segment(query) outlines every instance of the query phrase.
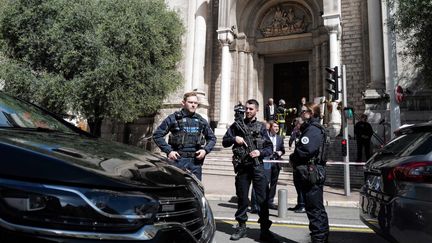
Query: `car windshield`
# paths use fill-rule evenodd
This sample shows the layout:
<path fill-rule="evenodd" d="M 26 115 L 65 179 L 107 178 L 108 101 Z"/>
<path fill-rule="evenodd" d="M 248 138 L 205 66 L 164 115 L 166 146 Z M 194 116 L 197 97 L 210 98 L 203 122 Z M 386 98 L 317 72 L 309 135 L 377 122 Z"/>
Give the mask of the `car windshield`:
<path fill-rule="evenodd" d="M 15 128 L 34 129 L 50 131 L 57 131 L 69 133 L 73 132 L 72 130 L 62 123 L 42 110 L 32 105 L 9 96 L 1 92 L 0 93 L 0 127 L 5 128 Z"/>
<path fill-rule="evenodd" d="M 404 134 L 396 138 L 386 145 L 379 153 L 397 155 L 402 157 L 405 156 L 424 155 L 429 153 L 432 149 L 432 132 L 418 132 L 412 133 Z"/>

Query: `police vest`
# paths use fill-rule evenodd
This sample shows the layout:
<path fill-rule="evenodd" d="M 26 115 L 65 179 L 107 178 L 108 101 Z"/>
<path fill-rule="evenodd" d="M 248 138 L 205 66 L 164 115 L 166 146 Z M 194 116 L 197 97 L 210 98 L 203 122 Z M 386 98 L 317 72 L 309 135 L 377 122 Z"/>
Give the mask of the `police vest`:
<path fill-rule="evenodd" d="M 253 138 L 254 145 L 255 145 L 257 149 L 261 149 L 263 148 L 264 140 L 261 134 L 261 130 L 263 125 L 264 127 L 263 123 L 259 122 L 254 122 L 252 126 L 248 126 Z"/>
<path fill-rule="evenodd" d="M 176 112 L 174 115 L 176 120 L 172 126 L 170 130 L 171 133 L 168 140 L 168 144 L 177 149 L 188 148 L 197 148 L 205 144 L 205 138 L 203 134 L 204 124 L 200 117 L 198 117 L 195 115 L 191 117 L 184 117 L 181 112 Z"/>

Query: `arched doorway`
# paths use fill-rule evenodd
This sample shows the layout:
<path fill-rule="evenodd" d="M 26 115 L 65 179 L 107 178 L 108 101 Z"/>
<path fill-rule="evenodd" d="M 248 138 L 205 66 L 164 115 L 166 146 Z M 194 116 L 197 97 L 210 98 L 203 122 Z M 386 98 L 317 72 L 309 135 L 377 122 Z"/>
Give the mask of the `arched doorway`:
<path fill-rule="evenodd" d="M 298 61 L 300 62 L 277 63 L 273 64 L 273 96 L 275 101 L 277 102 L 281 99 L 284 99 L 286 103 L 286 108 L 296 108 L 302 96 L 303 97 L 309 97 L 309 63 L 306 61 Z M 286 130 L 287 134 L 290 134 L 293 128 L 293 121 L 297 116 L 297 112 L 293 112 L 287 114 L 286 121 Z"/>
<path fill-rule="evenodd" d="M 286 108 L 292 107 L 296 107 L 302 97 L 309 97 L 309 72 L 308 68 L 309 64 L 306 60 L 301 62 L 280 63 L 273 64 L 273 78 L 273 97 L 276 102 L 280 99 L 284 99 L 286 103 Z"/>

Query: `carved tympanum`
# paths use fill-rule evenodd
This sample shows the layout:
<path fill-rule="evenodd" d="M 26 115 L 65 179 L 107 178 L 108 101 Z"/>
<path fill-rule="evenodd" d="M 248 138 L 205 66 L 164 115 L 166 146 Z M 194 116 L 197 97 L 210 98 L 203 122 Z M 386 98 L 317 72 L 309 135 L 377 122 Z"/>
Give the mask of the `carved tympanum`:
<path fill-rule="evenodd" d="M 293 7 L 284 8 L 280 6 L 275 7 L 277 8 L 272 8 L 262 21 L 260 31 L 264 37 L 271 37 L 302 33 L 306 32 L 307 28 L 307 22 L 305 13 L 301 10 L 295 11 L 296 9 Z"/>

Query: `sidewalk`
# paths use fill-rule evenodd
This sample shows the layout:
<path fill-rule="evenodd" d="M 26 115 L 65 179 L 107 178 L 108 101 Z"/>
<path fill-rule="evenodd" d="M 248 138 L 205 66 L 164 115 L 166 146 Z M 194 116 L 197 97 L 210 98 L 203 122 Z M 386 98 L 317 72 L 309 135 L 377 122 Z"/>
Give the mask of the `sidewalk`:
<path fill-rule="evenodd" d="M 228 201 L 235 195 L 235 180 L 234 176 L 213 175 L 209 174 L 204 174 L 202 178 L 205 189 L 206 198 L 211 201 L 211 200 L 220 201 Z M 359 194 L 358 189 L 354 190 L 351 190 L 351 196 L 344 196 L 344 188 L 339 188 L 324 186 L 324 205 L 327 206 L 344 207 L 359 208 Z M 296 194 L 295 188 L 291 180 L 280 180 L 276 190 L 283 189 L 288 190 L 288 204 L 292 205 L 296 204 L 297 192 Z M 276 205 L 278 201 L 277 197 L 279 193 L 276 193 L 275 203 Z"/>
<path fill-rule="evenodd" d="M 351 196 L 344 196 L 344 189 L 325 186 L 324 191 L 324 201 L 329 220 L 330 226 L 335 227 L 368 228 L 360 221 L 358 208 L 359 202 L 359 194 L 358 190 L 351 191 Z M 215 219 L 222 220 L 235 221 L 234 217 L 237 206 L 235 195 L 234 176 L 215 175 L 203 174 L 203 182 L 205 189 L 206 196 L 211 206 Z M 309 222 L 306 214 L 299 214 L 291 211 L 287 211 L 286 215 L 278 215 L 278 210 L 270 210 L 270 219 L 275 223 L 291 224 L 308 225 Z M 288 206 L 291 207 L 295 205 L 297 195 L 292 181 L 280 181 L 276 190 L 283 189 L 288 189 Z M 248 213 L 249 221 L 255 222 L 259 219 L 257 214 Z M 278 202 L 276 193 L 275 204 Z"/>

